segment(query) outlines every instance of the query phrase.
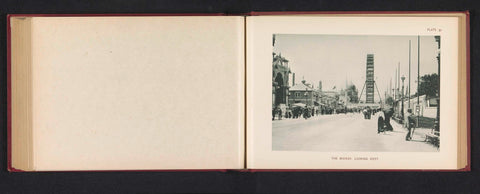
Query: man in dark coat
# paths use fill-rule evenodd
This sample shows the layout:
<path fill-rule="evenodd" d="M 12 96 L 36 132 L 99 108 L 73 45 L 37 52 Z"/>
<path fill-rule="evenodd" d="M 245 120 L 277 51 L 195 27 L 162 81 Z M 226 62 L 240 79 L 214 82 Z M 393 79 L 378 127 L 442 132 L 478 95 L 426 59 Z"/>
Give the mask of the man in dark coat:
<path fill-rule="evenodd" d="M 272 108 L 272 122 L 275 118 L 276 112 L 276 108 Z"/>
<path fill-rule="evenodd" d="M 393 115 L 393 108 L 388 108 L 388 109 L 384 111 L 385 118 L 384 121 L 386 128 L 386 130 L 391 131 L 393 131 L 393 128 L 391 124 L 390 123 L 390 119 Z"/>
<path fill-rule="evenodd" d="M 414 121 L 412 111 L 412 109 L 408 109 L 406 114 L 404 116 L 404 124 L 405 126 L 408 130 L 408 132 L 405 138 L 406 141 L 408 141 L 412 139 L 413 134 L 412 127 L 414 127 Z"/>
<path fill-rule="evenodd" d="M 278 109 L 278 116 L 279 120 L 282 120 L 282 111 L 279 107 Z"/>
<path fill-rule="evenodd" d="M 377 128 L 377 134 L 381 132 L 384 132 L 384 120 L 382 116 L 381 115 L 378 117 Z"/>
<path fill-rule="evenodd" d="M 304 117 L 306 119 L 308 119 L 310 116 L 310 111 L 308 107 L 306 106 L 304 110 L 303 118 Z"/>

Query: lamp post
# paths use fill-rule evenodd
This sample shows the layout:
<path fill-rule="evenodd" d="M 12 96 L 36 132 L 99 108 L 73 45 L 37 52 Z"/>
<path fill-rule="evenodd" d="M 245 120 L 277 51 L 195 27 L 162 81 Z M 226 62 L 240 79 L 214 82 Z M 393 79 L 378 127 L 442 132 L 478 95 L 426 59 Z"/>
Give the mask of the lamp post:
<path fill-rule="evenodd" d="M 391 99 L 393 99 L 392 108 L 394 108 L 395 111 L 395 94 L 394 96 L 395 89 L 392 89 L 393 98 Z"/>
<path fill-rule="evenodd" d="M 402 81 L 402 86 L 401 101 L 402 105 L 401 109 L 402 109 L 401 113 L 401 117 L 403 120 L 404 116 L 404 84 L 405 76 L 402 75 L 401 79 Z"/>
<path fill-rule="evenodd" d="M 409 40 L 409 67 L 408 80 L 409 78 L 408 82 L 409 86 L 408 87 L 408 106 L 409 110 L 411 108 L 410 105 L 410 95 L 411 97 L 410 91 L 411 87 L 410 83 L 411 75 L 410 76 L 411 72 L 411 40 Z"/>
<path fill-rule="evenodd" d="M 306 88 L 305 93 L 305 104 L 307 108 L 308 106 L 308 88 Z"/>
<path fill-rule="evenodd" d="M 291 95 L 292 95 L 290 91 L 287 91 L 286 94 L 286 99 L 287 97 L 286 102 L 286 106 L 290 108 L 290 102 L 289 104 L 290 96 Z"/>

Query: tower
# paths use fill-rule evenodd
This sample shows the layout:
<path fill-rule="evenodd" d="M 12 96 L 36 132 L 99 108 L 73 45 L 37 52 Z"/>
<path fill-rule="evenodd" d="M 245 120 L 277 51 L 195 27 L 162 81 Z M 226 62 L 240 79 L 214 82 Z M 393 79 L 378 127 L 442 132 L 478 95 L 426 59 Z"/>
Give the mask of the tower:
<path fill-rule="evenodd" d="M 374 89 L 375 85 L 374 74 L 374 56 L 373 54 L 369 54 L 367 55 L 366 68 L 366 80 L 365 84 L 366 88 L 366 103 L 374 103 Z"/>
<path fill-rule="evenodd" d="M 375 91 L 375 87 L 377 90 L 380 102 L 381 103 L 382 102 L 380 92 L 379 94 L 378 88 L 375 82 L 374 73 L 374 55 L 372 54 L 367 54 L 366 67 L 366 78 L 365 83 L 360 94 L 359 99 L 360 99 L 363 93 L 363 91 L 366 87 L 366 99 L 365 103 L 369 104 L 373 104 L 375 103 L 374 99 Z"/>

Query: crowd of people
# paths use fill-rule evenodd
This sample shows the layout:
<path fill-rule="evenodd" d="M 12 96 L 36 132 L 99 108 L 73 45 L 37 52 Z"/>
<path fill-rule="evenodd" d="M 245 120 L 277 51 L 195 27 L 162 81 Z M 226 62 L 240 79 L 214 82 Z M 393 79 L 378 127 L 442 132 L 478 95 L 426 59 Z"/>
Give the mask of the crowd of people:
<path fill-rule="evenodd" d="M 394 112 L 393 108 L 377 109 L 373 109 L 373 110 L 367 107 L 363 111 L 365 119 L 370 118 L 371 114 L 375 114 L 376 112 L 380 112 L 380 115 L 378 117 L 378 128 L 377 133 L 379 133 L 387 131 L 393 131 L 393 128 L 390 122 L 394 114 Z M 415 114 L 414 116 L 411 109 L 407 109 L 407 111 L 399 121 L 408 131 L 406 136 L 404 140 L 409 141 L 412 139 L 414 131 L 414 127 L 416 126 L 415 119 Z M 397 115 L 398 117 L 402 117 L 401 115 Z"/>
<path fill-rule="evenodd" d="M 378 124 L 377 133 L 379 133 L 387 131 L 393 131 L 393 128 L 390 122 L 391 119 L 394 113 L 393 108 L 388 108 L 382 109 L 378 108 L 380 109 L 374 109 L 373 111 L 369 111 L 373 114 L 377 113 L 378 111 L 380 115 L 378 117 Z M 370 112 L 365 110 L 364 109 L 364 114 L 369 114 L 365 112 Z M 370 119 L 370 115 L 369 118 L 367 119 Z"/>
<path fill-rule="evenodd" d="M 309 107 L 297 107 L 299 106 L 291 108 L 286 108 L 285 112 L 283 112 L 281 108 L 277 107 L 273 108 L 272 113 L 272 120 L 275 120 L 276 117 L 278 120 L 282 120 L 282 118 L 286 118 L 290 119 L 290 118 L 294 119 L 301 118 L 307 119 L 311 117 L 319 114 L 319 110 Z"/>
<path fill-rule="evenodd" d="M 351 108 L 341 108 L 319 107 L 315 107 L 315 108 L 307 106 L 303 107 L 299 106 L 287 107 L 282 111 L 282 110 L 279 106 L 272 108 L 272 120 L 282 120 L 283 118 L 292 119 L 304 118 L 305 119 L 311 118 L 311 117 L 320 115 L 343 114 L 358 112 L 362 109 L 355 108 L 351 109 Z"/>
<path fill-rule="evenodd" d="M 282 120 L 282 118 L 294 119 L 301 118 L 307 119 L 312 117 L 314 116 L 339 113 L 336 109 L 330 108 L 315 108 L 306 106 L 304 107 L 296 106 L 289 108 L 288 106 L 283 112 L 282 109 L 278 107 L 274 107 L 272 110 L 272 120 Z"/>

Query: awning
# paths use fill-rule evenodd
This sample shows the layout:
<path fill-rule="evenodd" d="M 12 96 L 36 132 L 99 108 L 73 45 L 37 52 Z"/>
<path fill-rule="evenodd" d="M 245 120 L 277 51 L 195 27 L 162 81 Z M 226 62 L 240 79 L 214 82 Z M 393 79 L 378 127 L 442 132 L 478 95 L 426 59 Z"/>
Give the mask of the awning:
<path fill-rule="evenodd" d="M 307 105 L 303 103 L 296 103 L 291 105 L 293 106 L 291 107 L 304 107 Z"/>

